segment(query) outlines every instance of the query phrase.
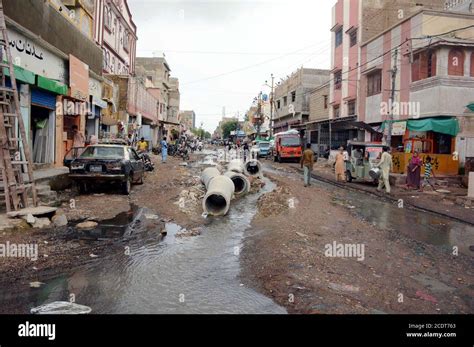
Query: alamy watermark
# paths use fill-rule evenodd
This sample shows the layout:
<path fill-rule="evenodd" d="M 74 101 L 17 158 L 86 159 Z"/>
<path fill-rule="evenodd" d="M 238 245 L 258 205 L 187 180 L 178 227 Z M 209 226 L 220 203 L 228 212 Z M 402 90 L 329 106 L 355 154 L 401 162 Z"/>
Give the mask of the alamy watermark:
<path fill-rule="evenodd" d="M 359 261 L 364 261 L 365 257 L 365 244 L 348 244 L 338 243 L 335 241 L 332 242 L 334 243 L 325 245 L 325 253 L 324 253 L 326 257 L 351 258 L 355 258 Z"/>
<path fill-rule="evenodd" d="M 396 117 L 406 116 L 410 118 L 416 118 L 414 119 L 420 118 L 421 114 L 421 102 L 402 102 L 394 101 L 390 100 L 389 102 L 381 102 L 380 107 L 380 115 L 387 115 L 391 114 Z"/>
<path fill-rule="evenodd" d="M 0 257 L 17 258 L 28 258 L 35 262 L 38 258 L 38 244 L 34 243 L 30 244 L 21 244 L 11 243 L 8 241 L 5 243 L 0 243 Z"/>

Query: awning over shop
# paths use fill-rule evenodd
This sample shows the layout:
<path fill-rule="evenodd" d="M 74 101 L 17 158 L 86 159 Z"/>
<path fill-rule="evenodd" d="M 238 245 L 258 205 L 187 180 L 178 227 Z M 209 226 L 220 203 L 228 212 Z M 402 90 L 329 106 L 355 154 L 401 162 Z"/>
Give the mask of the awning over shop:
<path fill-rule="evenodd" d="M 14 65 L 14 70 L 15 78 L 20 81 L 30 84 L 35 84 L 35 74 L 32 72 L 21 67 Z M 6 76 L 10 76 L 10 72 L 9 69 L 4 68 L 4 73 Z"/>
<path fill-rule="evenodd" d="M 62 95 L 67 95 L 68 91 L 68 87 L 64 84 L 55 80 L 49 79 L 45 77 L 38 75 L 37 86 L 43 89 Z"/>
<path fill-rule="evenodd" d="M 458 120 L 454 117 L 438 117 L 434 118 L 431 118 L 411 120 L 406 120 L 407 124 L 407 129 L 411 131 L 423 132 L 426 131 L 432 131 L 453 136 L 457 136 L 459 132 L 459 125 Z M 383 131 L 386 125 L 387 121 L 382 123 L 381 130 Z M 397 122 L 406 121 L 402 120 L 400 121 L 394 121 Z"/>

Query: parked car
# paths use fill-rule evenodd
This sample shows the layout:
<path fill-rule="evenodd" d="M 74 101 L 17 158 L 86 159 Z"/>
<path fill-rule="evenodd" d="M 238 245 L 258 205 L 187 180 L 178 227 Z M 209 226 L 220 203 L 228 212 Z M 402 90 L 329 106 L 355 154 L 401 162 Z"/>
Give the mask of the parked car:
<path fill-rule="evenodd" d="M 143 184 L 145 168 L 144 162 L 134 148 L 128 146 L 99 144 L 86 147 L 80 155 L 70 163 L 70 172 L 69 177 L 78 184 L 81 193 L 87 192 L 91 185 L 95 183 L 104 183 L 119 184 L 124 194 L 130 194 L 132 184 Z"/>

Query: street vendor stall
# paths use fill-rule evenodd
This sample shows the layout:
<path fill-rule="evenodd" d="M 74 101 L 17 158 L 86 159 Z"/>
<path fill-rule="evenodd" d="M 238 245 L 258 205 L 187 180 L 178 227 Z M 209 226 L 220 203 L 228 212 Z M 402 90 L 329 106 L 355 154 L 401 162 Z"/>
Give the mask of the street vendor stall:
<path fill-rule="evenodd" d="M 395 123 L 402 122 L 406 122 L 406 129 L 402 139 L 402 146 L 395 148 L 392 154 L 393 162 L 393 173 L 404 174 L 415 150 L 419 153 L 420 157 L 424 163 L 428 155 L 432 160 L 433 168 L 437 174 L 450 176 L 458 174 L 459 168 L 459 161 L 455 153 L 455 139 L 459 131 L 459 127 L 457 119 L 453 117 L 433 117 L 435 118 L 418 119 L 402 121 L 396 121 Z M 384 122 L 382 129 L 387 125 Z"/>

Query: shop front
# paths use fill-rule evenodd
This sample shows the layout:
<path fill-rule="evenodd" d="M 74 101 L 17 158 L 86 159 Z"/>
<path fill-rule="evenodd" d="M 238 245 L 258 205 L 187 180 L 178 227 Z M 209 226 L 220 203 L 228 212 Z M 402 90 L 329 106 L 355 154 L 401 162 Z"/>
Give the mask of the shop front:
<path fill-rule="evenodd" d="M 57 162 L 58 157 L 57 132 L 57 120 L 56 113 L 58 96 L 67 95 L 67 84 L 68 75 L 66 58 L 50 50 L 42 39 L 24 31 L 11 22 L 8 29 L 10 49 L 20 96 L 20 108 L 34 163 L 38 166 L 47 166 Z"/>
<path fill-rule="evenodd" d="M 424 162 L 428 156 L 432 159 L 433 167 L 436 174 L 449 176 L 458 175 L 459 171 L 459 159 L 455 152 L 456 150 L 456 137 L 459 132 L 459 127 L 458 120 L 454 117 L 432 117 L 434 118 L 417 119 L 402 121 L 396 121 L 393 123 L 392 140 L 392 155 L 394 167 L 392 172 L 405 175 L 408 164 L 412 157 L 414 152 L 417 151 Z M 382 131 L 387 126 L 387 122 L 382 124 Z"/>

